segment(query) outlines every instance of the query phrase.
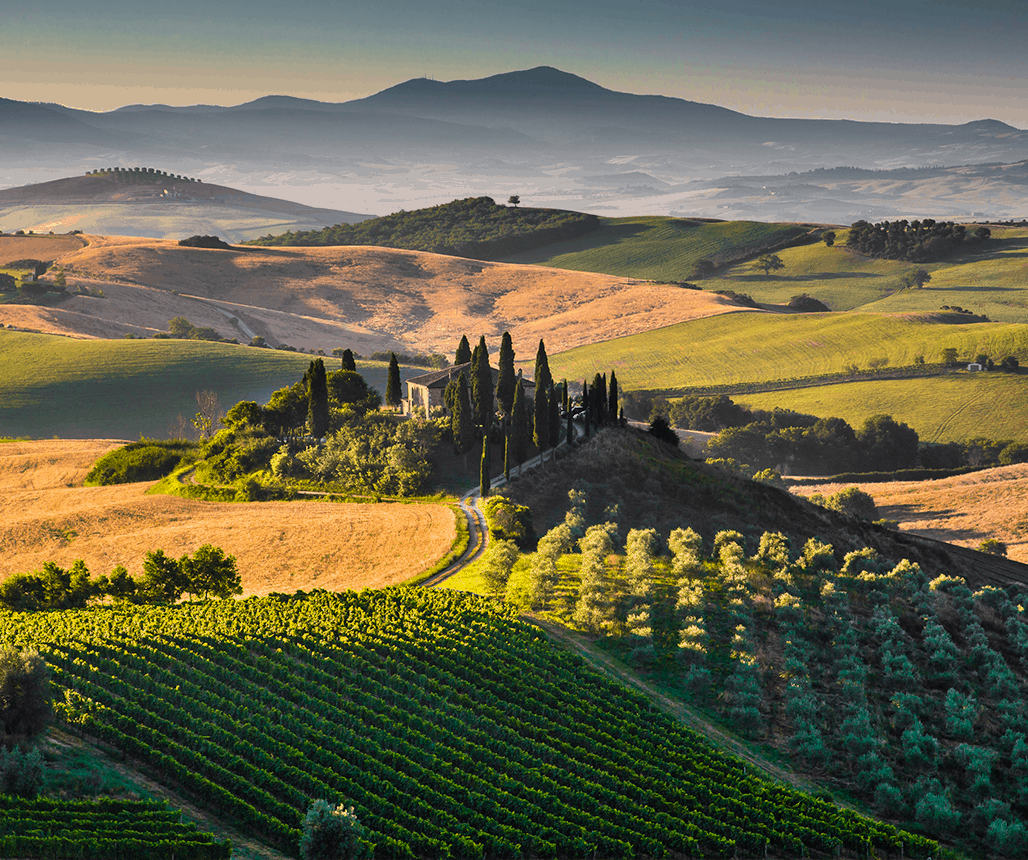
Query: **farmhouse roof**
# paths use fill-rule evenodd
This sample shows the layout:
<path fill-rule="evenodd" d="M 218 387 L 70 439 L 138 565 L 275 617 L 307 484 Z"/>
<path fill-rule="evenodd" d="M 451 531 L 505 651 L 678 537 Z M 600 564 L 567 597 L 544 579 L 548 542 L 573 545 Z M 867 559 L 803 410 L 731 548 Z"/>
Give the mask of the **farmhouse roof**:
<path fill-rule="evenodd" d="M 471 362 L 435 371 L 407 379 L 407 384 L 418 385 L 431 389 L 444 389 L 452 378 L 456 378 L 464 370 L 470 378 Z M 523 386 L 527 389 L 535 387 L 534 382 L 528 378 L 522 377 Z M 491 367 L 494 386 L 498 378 L 498 368 Z"/>

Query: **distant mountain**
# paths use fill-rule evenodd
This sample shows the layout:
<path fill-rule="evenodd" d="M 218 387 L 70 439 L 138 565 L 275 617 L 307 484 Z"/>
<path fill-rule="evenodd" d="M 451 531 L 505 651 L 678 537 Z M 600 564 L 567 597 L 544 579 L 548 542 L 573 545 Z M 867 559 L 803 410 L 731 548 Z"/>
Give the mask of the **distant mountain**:
<path fill-rule="evenodd" d="M 66 232 L 75 229 L 87 233 L 176 239 L 191 235 L 213 233 L 232 241 L 241 241 L 274 231 L 315 229 L 332 224 L 360 222 L 370 216 L 337 210 L 320 209 L 276 198 L 254 195 L 240 190 L 150 169 L 131 171 L 107 171 L 0 190 L 0 229 L 5 231 Z"/>
<path fill-rule="evenodd" d="M 988 118 L 960 125 L 866 122 L 753 117 L 718 106 L 662 96 L 618 92 L 555 68 L 543 66 L 474 80 L 438 81 L 414 78 L 357 101 L 334 103 L 274 94 L 234 107 L 134 105 L 103 113 L 0 99 L 0 184 L 20 184 L 55 166 L 89 169 L 108 164 L 159 164 L 221 184 L 255 191 L 271 184 L 293 188 L 288 195 L 322 206 L 385 213 L 402 208 L 418 208 L 470 196 L 504 197 L 515 192 L 532 205 L 579 209 L 606 214 L 660 214 L 683 209 L 694 214 L 718 215 L 717 204 L 689 183 L 746 175 L 780 175 L 848 164 L 865 170 L 1019 162 L 1028 159 L 1028 133 Z M 988 211 L 996 195 L 990 193 L 974 208 Z M 946 198 L 929 191 L 923 207 Z M 634 173 L 651 177 L 638 183 L 621 179 Z"/>

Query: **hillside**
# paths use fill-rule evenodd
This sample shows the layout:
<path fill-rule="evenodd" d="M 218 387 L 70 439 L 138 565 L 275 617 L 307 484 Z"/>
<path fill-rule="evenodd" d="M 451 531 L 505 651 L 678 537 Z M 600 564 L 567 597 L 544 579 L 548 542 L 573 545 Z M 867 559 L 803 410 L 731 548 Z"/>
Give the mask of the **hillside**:
<path fill-rule="evenodd" d="M 211 234 L 219 235 L 231 242 L 253 238 L 269 231 L 316 229 L 330 223 L 361 221 L 370 216 L 330 209 L 314 207 L 176 175 L 137 169 L 111 170 L 0 190 L 0 232 L 24 231 L 65 233 L 74 230 L 92 234 L 125 235 L 172 239 Z"/>
<path fill-rule="evenodd" d="M 290 856 L 296 856 L 301 818 L 314 798 L 352 805 L 379 858 L 622 858 L 691 855 L 731 857 L 741 853 L 788 857 L 818 853 L 852 856 L 870 846 L 880 854 L 925 857 L 937 850 L 932 842 L 753 776 L 745 765 L 715 749 L 640 698 L 616 686 L 557 649 L 505 607 L 455 593 L 395 589 L 379 592 L 297 595 L 172 607 L 143 607 L 0 617 L 0 636 L 33 643 L 53 668 L 61 720 L 86 736 L 102 740 Z"/>
<path fill-rule="evenodd" d="M 454 518 L 449 506 L 422 504 L 348 504 L 317 501 L 242 503 L 217 503 L 146 493 L 150 483 L 84 488 L 81 483 L 98 456 L 122 444 L 114 441 L 0 442 L 0 580 L 13 573 L 38 571 L 46 561 L 54 561 L 66 569 L 81 558 L 94 576 L 109 575 L 116 564 L 123 564 L 133 576 L 140 576 L 144 555 L 159 548 L 175 559 L 209 542 L 236 556 L 245 595 L 319 588 L 334 590 L 376 588 L 401 582 L 430 567 L 448 552 L 454 535 Z M 401 550 L 390 538 L 401 532 L 408 537 Z"/>
<path fill-rule="evenodd" d="M 174 243 L 146 239 L 88 237 L 88 247 L 49 257 L 65 268 L 68 283 L 103 290 L 104 299 L 72 295 L 52 308 L 0 304 L 0 322 L 46 331 L 113 338 L 129 333 L 145 336 L 166 328 L 168 319 L 181 314 L 195 324 L 213 327 L 227 337 L 249 338 L 233 318 L 275 346 L 282 342 L 305 349 L 348 347 L 364 355 L 381 350 L 452 354 L 461 333 L 497 338 L 507 329 L 517 343 L 536 344 L 541 337 L 555 350 L 739 308 L 716 295 L 633 279 L 463 259 L 428 253 L 358 246 L 325 248 L 235 248 L 230 251 L 183 248 Z M 16 259 L 5 243 L 22 237 L 0 237 L 0 259 Z"/>

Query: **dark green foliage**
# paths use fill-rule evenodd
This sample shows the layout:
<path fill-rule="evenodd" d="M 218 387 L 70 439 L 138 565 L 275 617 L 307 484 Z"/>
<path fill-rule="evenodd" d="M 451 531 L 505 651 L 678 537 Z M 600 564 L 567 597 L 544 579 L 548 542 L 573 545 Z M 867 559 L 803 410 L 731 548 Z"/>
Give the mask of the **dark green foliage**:
<path fill-rule="evenodd" d="M 712 432 L 718 432 L 730 427 L 741 426 L 755 420 L 754 413 L 745 407 L 736 404 L 726 395 L 707 397 L 688 395 L 672 402 L 664 413 L 672 425 L 679 428 Z M 660 408 L 655 404 L 653 408 Z"/>
<path fill-rule="evenodd" d="M 472 351 L 466 334 L 462 336 L 455 353 L 454 366 L 458 366 L 469 363 L 472 358 Z"/>
<path fill-rule="evenodd" d="M 534 399 L 533 442 L 541 453 L 549 448 L 549 419 L 548 392 L 552 390 L 552 385 L 545 388 L 536 387 Z"/>
<path fill-rule="evenodd" d="M 359 860 L 370 855 L 369 845 L 366 841 L 367 832 L 358 820 L 353 809 L 341 805 L 333 807 L 323 800 L 317 800 L 310 807 L 304 819 L 301 830 L 300 851 L 300 860 Z"/>
<path fill-rule="evenodd" d="M 749 294 L 741 293 L 728 289 L 715 290 L 715 294 L 723 296 L 730 299 L 738 305 L 755 309 L 759 309 L 760 305 Z"/>
<path fill-rule="evenodd" d="M 856 434 L 861 447 L 864 462 L 878 469 L 885 470 L 893 470 L 915 465 L 917 461 L 919 440 L 916 431 L 903 423 L 898 423 L 889 415 L 880 414 L 868 418 Z"/>
<path fill-rule="evenodd" d="M 498 540 L 512 540 L 521 550 L 529 550 L 535 547 L 536 537 L 532 521 L 531 508 L 516 503 L 502 496 L 493 496 L 482 506 L 491 538 Z"/>
<path fill-rule="evenodd" d="M 546 389 L 552 382 L 552 376 L 549 366 L 544 341 L 540 339 L 535 362 L 534 375 L 533 379 L 537 391 Z"/>
<path fill-rule="evenodd" d="M 53 716 L 50 670 L 36 650 L 21 651 L 9 646 L 0 650 L 0 719 L 4 733 L 3 744 L 8 748 L 15 744 L 31 739 L 42 733 L 49 726 Z"/>
<path fill-rule="evenodd" d="M 482 436 L 482 450 L 480 464 L 480 494 L 483 499 L 488 496 L 491 486 L 491 447 L 488 432 Z"/>
<path fill-rule="evenodd" d="M 357 372 L 356 362 L 352 350 L 347 348 L 342 351 L 341 360 L 341 369 L 344 371 Z"/>
<path fill-rule="evenodd" d="M 276 236 L 269 235 L 245 244 L 285 246 L 369 245 L 416 250 L 481 259 L 492 259 L 579 237 L 601 227 L 598 216 L 562 210 L 531 208 L 518 209 L 497 205 L 489 196 L 459 200 L 433 207 L 366 220 L 353 225 L 341 224 L 319 230 L 290 232 Z"/>
<path fill-rule="evenodd" d="M 183 555 L 179 562 L 184 591 L 202 600 L 214 598 L 225 598 L 242 593 L 241 578 L 237 571 L 235 557 L 230 555 L 226 556 L 223 550 L 210 544 L 205 544 L 196 550 L 193 556 Z"/>
<path fill-rule="evenodd" d="M 993 538 L 989 538 L 981 542 L 978 547 L 978 551 L 989 554 L 1006 557 L 1008 549 L 1007 545 L 1002 541 Z"/>
<path fill-rule="evenodd" d="M 330 403 L 337 406 L 348 405 L 356 406 L 365 411 L 377 409 L 381 405 L 382 399 L 380 394 L 368 384 L 362 375 L 356 371 L 340 370 L 327 375 L 326 379 Z"/>
<path fill-rule="evenodd" d="M 319 358 L 311 363 L 307 375 L 307 430 L 316 439 L 320 439 L 326 434 L 329 424 L 329 394 L 324 363 L 323 359 Z"/>
<path fill-rule="evenodd" d="M 605 423 L 607 412 L 607 395 L 605 375 L 596 372 L 589 390 L 589 406 L 593 424 L 598 427 Z"/>
<path fill-rule="evenodd" d="M 185 317 L 179 316 L 171 319 L 168 324 L 168 333 L 164 335 L 155 335 L 155 337 L 161 336 L 176 339 L 184 339 L 208 341 L 221 341 L 225 340 L 218 331 L 210 327 L 198 327 L 189 322 Z"/>
<path fill-rule="evenodd" d="M 158 440 L 142 439 L 109 452 L 97 460 L 85 479 L 86 486 L 96 486 L 157 480 L 171 473 L 181 462 L 183 458 L 195 451 L 195 444 L 182 440 Z"/>
<path fill-rule="evenodd" d="M 39 571 L 32 573 L 15 573 L 0 583 L 0 606 L 16 611 L 54 610 L 85 607 L 90 599 L 102 590 L 102 584 L 91 582 L 89 572 L 83 561 L 77 560 L 68 571 L 52 561 L 45 562 Z"/>
<path fill-rule="evenodd" d="M 648 431 L 653 437 L 672 446 L 677 447 L 680 441 L 678 436 L 668 423 L 667 419 L 662 416 L 656 416 L 650 423 Z"/>
<path fill-rule="evenodd" d="M 968 235 L 966 226 L 948 222 L 937 222 L 932 219 L 907 221 L 906 219 L 893 222 L 884 221 L 875 225 L 862 220 L 851 225 L 847 246 L 873 257 L 914 262 L 929 262 L 942 259 L 963 245 L 976 245 L 991 237 L 991 230 L 979 226 L 972 234 Z"/>
<path fill-rule="evenodd" d="M 160 603 L 174 603 L 180 598 L 187 587 L 180 564 L 177 560 L 166 555 L 161 548 L 146 554 L 143 564 L 143 577 L 138 590 L 147 602 Z"/>
<path fill-rule="evenodd" d="M 509 446 L 518 465 L 522 464 L 527 460 L 529 443 L 529 418 L 523 384 L 519 377 L 516 384 L 509 431 Z"/>
<path fill-rule="evenodd" d="M 828 230 L 821 234 L 821 237 L 824 243 L 828 247 L 832 247 L 835 243 L 837 237 L 835 231 Z"/>
<path fill-rule="evenodd" d="M 402 398 L 401 389 L 401 385 L 398 360 L 395 354 L 391 352 L 389 362 L 385 398 L 386 405 L 394 408 L 399 406 Z"/>
<path fill-rule="evenodd" d="M 772 271 L 777 271 L 785 267 L 784 263 L 778 255 L 773 253 L 765 253 L 756 260 L 754 267 L 763 271 L 766 277 Z"/>
<path fill-rule="evenodd" d="M 924 268 L 918 268 L 902 276 L 901 283 L 906 289 L 920 289 L 927 283 L 931 281 L 931 274 Z"/>
<path fill-rule="evenodd" d="M 231 246 L 217 236 L 209 235 L 196 235 L 179 240 L 178 245 L 185 247 L 231 250 Z"/>
<path fill-rule="evenodd" d="M 831 309 L 821 301 L 804 293 L 790 298 L 788 305 L 790 309 L 806 313 L 819 312 L 829 312 Z"/>
<path fill-rule="evenodd" d="M 619 404 L 618 397 L 618 385 L 614 369 L 611 370 L 608 394 L 607 400 L 608 404 L 606 421 L 610 424 L 616 423 L 618 419 L 618 408 Z"/>
<path fill-rule="evenodd" d="M 498 359 L 498 376 L 496 388 L 496 399 L 500 408 L 504 413 L 509 415 L 512 408 L 516 383 L 517 379 L 514 367 L 515 354 L 509 332 L 504 332 L 501 341 Z"/>
<path fill-rule="evenodd" d="M 469 451 L 473 447 L 476 437 L 475 418 L 466 375 L 462 370 L 457 381 L 456 396 L 453 402 L 451 418 L 451 429 L 455 453 L 463 454 Z"/>
<path fill-rule="evenodd" d="M 483 335 L 473 353 L 471 366 L 470 391 L 475 423 L 481 432 L 488 436 L 492 424 L 494 400 L 494 392 L 488 352 Z"/>
<path fill-rule="evenodd" d="M 418 353 L 410 354 L 402 352 L 396 353 L 381 351 L 371 352 L 367 359 L 373 361 L 389 361 L 391 356 L 395 354 L 399 364 L 421 367 L 442 369 L 450 365 L 444 355 L 438 353 L 426 354 Z"/>
<path fill-rule="evenodd" d="M 556 448 L 559 443 L 561 434 L 561 426 L 559 410 L 559 397 L 552 383 L 547 392 L 547 408 L 548 448 Z"/>
<path fill-rule="evenodd" d="M 16 746 L 12 749 L 0 748 L 0 790 L 3 794 L 5 803 L 10 797 L 33 798 L 37 797 L 43 788 L 44 779 L 43 758 L 38 748 L 26 752 Z"/>

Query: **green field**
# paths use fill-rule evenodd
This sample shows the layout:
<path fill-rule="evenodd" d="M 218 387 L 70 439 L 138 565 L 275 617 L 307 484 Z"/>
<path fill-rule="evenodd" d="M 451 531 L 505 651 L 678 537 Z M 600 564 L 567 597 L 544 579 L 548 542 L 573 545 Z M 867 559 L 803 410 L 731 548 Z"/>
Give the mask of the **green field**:
<path fill-rule="evenodd" d="M 738 221 L 715 222 L 655 217 L 603 218 L 604 227 L 577 240 L 549 245 L 539 250 L 505 257 L 505 261 L 550 266 L 558 268 L 664 281 L 687 281 L 692 279 L 693 267 L 698 260 L 706 258 L 719 262 L 757 254 L 763 248 L 803 235 L 810 228 L 796 225 Z"/>
<path fill-rule="evenodd" d="M 309 354 L 185 340 L 82 340 L 21 332 L 4 331 L 0 333 L 0 436 L 43 438 L 138 438 L 143 435 L 164 439 L 175 429 L 178 415 L 190 420 L 197 412 L 196 391 L 215 390 L 224 409 L 243 399 L 265 402 L 274 390 L 300 380 L 313 357 Z M 379 392 L 385 391 L 386 364 L 363 361 L 358 368 Z M 423 373 L 423 368 L 401 369 L 401 376 Z M 338 369 L 338 359 L 328 358 L 325 366 L 331 370 Z"/>
<path fill-rule="evenodd" d="M 965 441 L 980 437 L 1028 442 L 1028 375 L 958 372 L 941 377 L 857 382 L 759 394 L 741 394 L 731 399 L 752 408 L 771 409 L 778 407 L 824 417 L 843 416 L 854 428 L 874 414 L 888 414 L 914 428 L 923 442 Z"/>

